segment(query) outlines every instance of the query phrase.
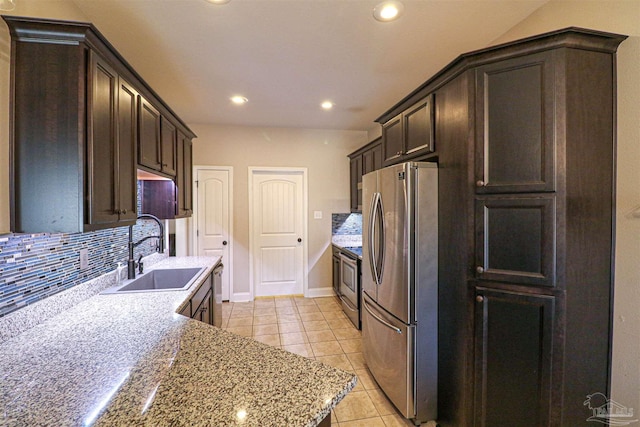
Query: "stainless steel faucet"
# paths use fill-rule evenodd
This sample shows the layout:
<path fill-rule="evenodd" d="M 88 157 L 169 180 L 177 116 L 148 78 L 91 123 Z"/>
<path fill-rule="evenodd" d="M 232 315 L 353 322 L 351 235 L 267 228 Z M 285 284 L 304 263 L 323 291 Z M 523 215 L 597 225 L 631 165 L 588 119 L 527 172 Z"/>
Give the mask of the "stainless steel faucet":
<path fill-rule="evenodd" d="M 128 248 L 129 254 L 127 263 L 128 269 L 128 279 L 134 279 L 136 275 L 135 269 L 137 265 L 141 265 L 142 255 L 137 263 L 134 259 L 134 248 L 150 238 L 158 238 L 158 244 L 156 248 L 158 253 L 164 253 L 164 228 L 160 219 L 153 215 L 149 214 L 142 214 L 137 217 L 137 219 L 149 219 L 153 220 L 158 224 L 159 230 L 159 235 L 146 236 L 142 238 L 137 242 L 133 242 L 133 225 L 129 226 Z M 140 272 L 142 272 L 142 268 L 140 268 Z"/>

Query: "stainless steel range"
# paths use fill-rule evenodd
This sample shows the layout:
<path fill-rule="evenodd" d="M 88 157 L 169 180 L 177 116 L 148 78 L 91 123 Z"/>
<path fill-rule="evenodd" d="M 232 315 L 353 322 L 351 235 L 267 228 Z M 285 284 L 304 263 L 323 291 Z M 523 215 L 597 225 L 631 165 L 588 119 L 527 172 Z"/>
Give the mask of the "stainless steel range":
<path fill-rule="evenodd" d="M 339 296 L 341 300 L 342 307 L 344 312 L 357 329 L 361 329 L 360 318 L 361 299 L 360 278 L 360 263 L 358 259 L 345 251 L 341 251 L 340 256 L 340 275 Z"/>

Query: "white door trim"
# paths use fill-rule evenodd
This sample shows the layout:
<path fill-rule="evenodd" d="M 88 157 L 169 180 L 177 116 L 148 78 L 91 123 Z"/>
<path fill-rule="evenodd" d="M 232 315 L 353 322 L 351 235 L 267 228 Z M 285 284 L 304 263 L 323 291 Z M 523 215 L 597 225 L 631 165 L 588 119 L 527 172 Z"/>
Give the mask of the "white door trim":
<path fill-rule="evenodd" d="M 305 297 L 308 296 L 308 204 L 308 178 L 307 180 L 308 169 L 304 167 L 264 167 L 248 166 L 248 173 L 249 219 L 249 266 L 250 296 L 252 300 L 255 298 L 254 277 L 254 263 L 253 256 L 255 249 L 253 208 L 253 177 L 254 173 L 267 172 L 293 173 L 302 175 L 303 187 L 303 240 L 302 244 L 303 248 L 303 293 Z"/>
<path fill-rule="evenodd" d="M 202 170 L 211 171 L 227 171 L 229 178 L 229 228 L 228 232 L 229 250 L 229 262 L 225 264 L 225 269 L 228 274 L 229 280 L 229 295 L 230 301 L 235 301 L 234 295 L 233 280 L 233 249 L 234 245 L 233 232 L 233 170 L 233 166 L 214 166 L 194 165 L 192 175 L 193 179 L 192 188 L 193 194 L 192 198 L 193 208 L 193 216 L 191 220 L 192 228 L 191 253 L 197 256 L 197 247 L 198 241 L 197 230 L 198 220 L 197 216 L 198 208 L 198 191 L 197 182 L 198 172 Z"/>

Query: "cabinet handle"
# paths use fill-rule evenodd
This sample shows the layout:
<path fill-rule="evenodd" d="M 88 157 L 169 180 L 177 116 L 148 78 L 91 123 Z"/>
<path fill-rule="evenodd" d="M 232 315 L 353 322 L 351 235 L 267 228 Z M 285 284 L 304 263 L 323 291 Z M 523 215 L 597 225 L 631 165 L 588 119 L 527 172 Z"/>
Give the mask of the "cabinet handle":
<path fill-rule="evenodd" d="M 484 268 L 481 266 L 477 266 L 476 268 L 476 272 L 482 274 L 480 273 L 484 273 Z"/>
<path fill-rule="evenodd" d="M 476 295 L 476 302 L 480 303 L 484 302 L 484 297 L 482 295 L 478 295 L 477 297 Z"/>
<path fill-rule="evenodd" d="M 480 180 L 479 179 L 476 183 L 477 188 L 478 187 L 482 187 L 486 186 L 486 183 L 484 181 Z"/>

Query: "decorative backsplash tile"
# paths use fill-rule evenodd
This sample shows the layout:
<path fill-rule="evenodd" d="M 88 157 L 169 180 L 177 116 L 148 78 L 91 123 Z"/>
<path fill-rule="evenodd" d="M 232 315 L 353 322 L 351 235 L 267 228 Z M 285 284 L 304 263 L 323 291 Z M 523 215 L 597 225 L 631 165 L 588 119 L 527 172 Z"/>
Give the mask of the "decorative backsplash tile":
<path fill-rule="evenodd" d="M 335 214 L 332 214 L 332 235 L 362 235 L 362 215 L 358 213 L 341 213 Z"/>
<path fill-rule="evenodd" d="M 14 234 L 0 235 L 0 317 L 20 308 L 116 269 L 118 260 L 126 264 L 128 257 L 128 227 L 119 227 L 94 232 L 67 234 Z M 140 219 L 134 228 L 133 239 L 137 242 L 141 237 L 158 234 L 156 222 Z M 134 249 L 134 259 L 141 255 L 146 256 L 156 251 L 157 239 L 149 239 Z M 88 269 L 80 270 L 79 251 L 84 248 L 88 249 Z"/>

